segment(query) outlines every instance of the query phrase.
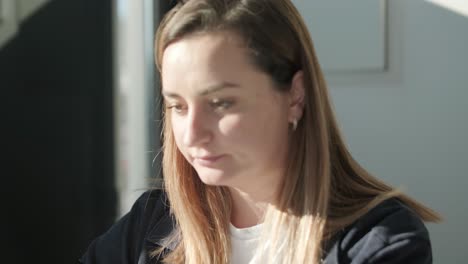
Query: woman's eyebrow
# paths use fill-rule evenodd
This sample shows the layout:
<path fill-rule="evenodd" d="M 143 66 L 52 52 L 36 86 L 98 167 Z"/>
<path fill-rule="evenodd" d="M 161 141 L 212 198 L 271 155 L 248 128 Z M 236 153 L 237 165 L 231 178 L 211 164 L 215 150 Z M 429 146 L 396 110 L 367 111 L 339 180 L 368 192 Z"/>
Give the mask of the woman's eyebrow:
<path fill-rule="evenodd" d="M 221 83 L 209 86 L 205 89 L 199 92 L 198 95 L 203 96 L 205 96 L 211 93 L 213 93 L 226 88 L 237 88 L 241 85 L 235 83 L 227 82 L 223 82 Z"/>
<path fill-rule="evenodd" d="M 200 91 L 196 94 L 199 96 L 205 96 L 218 91 L 228 88 L 236 88 L 240 87 L 240 85 L 235 83 L 229 82 L 222 82 L 222 83 L 211 85 L 201 91 Z M 162 92 L 163 96 L 171 98 L 178 98 L 182 97 L 178 94 L 164 90 Z"/>
<path fill-rule="evenodd" d="M 164 90 L 163 89 L 162 94 L 164 97 L 173 98 L 180 98 L 180 96 L 178 94 L 170 92 Z"/>

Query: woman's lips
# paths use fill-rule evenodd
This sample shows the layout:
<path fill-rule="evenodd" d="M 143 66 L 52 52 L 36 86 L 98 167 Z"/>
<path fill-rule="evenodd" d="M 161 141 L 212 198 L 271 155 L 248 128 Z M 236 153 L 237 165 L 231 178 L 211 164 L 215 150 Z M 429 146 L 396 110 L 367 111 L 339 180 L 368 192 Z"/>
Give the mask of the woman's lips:
<path fill-rule="evenodd" d="M 193 157 L 193 162 L 199 165 L 206 167 L 212 167 L 216 165 L 216 163 L 225 155 L 219 155 L 215 156 L 207 156 Z"/>

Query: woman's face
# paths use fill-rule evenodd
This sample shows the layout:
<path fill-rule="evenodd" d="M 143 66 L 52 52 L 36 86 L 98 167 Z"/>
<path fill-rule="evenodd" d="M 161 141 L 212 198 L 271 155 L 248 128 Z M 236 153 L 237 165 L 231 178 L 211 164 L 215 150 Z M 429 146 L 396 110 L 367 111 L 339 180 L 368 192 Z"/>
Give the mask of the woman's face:
<path fill-rule="evenodd" d="M 162 63 L 162 84 L 168 122 L 172 127 L 177 146 L 186 159 L 194 168 L 203 182 L 210 185 L 220 185 L 238 188 L 265 188 L 278 182 L 284 172 L 288 146 L 288 131 L 289 127 L 288 112 L 290 102 L 288 94 L 276 91 L 270 77 L 255 67 L 250 61 L 242 41 L 236 34 L 224 32 L 191 35 L 169 45 L 164 51 Z"/>

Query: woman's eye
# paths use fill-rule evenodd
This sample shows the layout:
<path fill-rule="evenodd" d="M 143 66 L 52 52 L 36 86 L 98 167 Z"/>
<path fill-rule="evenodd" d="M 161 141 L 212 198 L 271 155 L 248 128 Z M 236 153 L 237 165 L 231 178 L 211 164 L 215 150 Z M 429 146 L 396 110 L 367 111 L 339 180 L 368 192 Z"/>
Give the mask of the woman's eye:
<path fill-rule="evenodd" d="M 211 107 L 212 107 L 216 110 L 225 110 L 229 108 L 233 105 L 234 102 L 231 100 L 225 100 L 215 99 L 210 102 Z"/>
<path fill-rule="evenodd" d="M 179 113 L 183 112 L 184 109 L 182 105 L 178 104 L 174 104 L 167 106 L 167 109 L 169 109 L 177 113 Z"/>

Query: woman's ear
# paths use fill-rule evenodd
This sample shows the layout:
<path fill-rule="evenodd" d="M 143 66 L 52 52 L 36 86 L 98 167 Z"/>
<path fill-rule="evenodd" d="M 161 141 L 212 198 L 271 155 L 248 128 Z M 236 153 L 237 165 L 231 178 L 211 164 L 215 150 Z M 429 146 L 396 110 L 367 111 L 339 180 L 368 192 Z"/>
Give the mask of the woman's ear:
<path fill-rule="evenodd" d="M 301 118 L 303 113 L 304 105 L 305 91 L 304 84 L 303 71 L 299 69 L 294 75 L 291 82 L 291 87 L 289 93 L 289 122 L 293 123 L 294 122 L 298 122 Z"/>

